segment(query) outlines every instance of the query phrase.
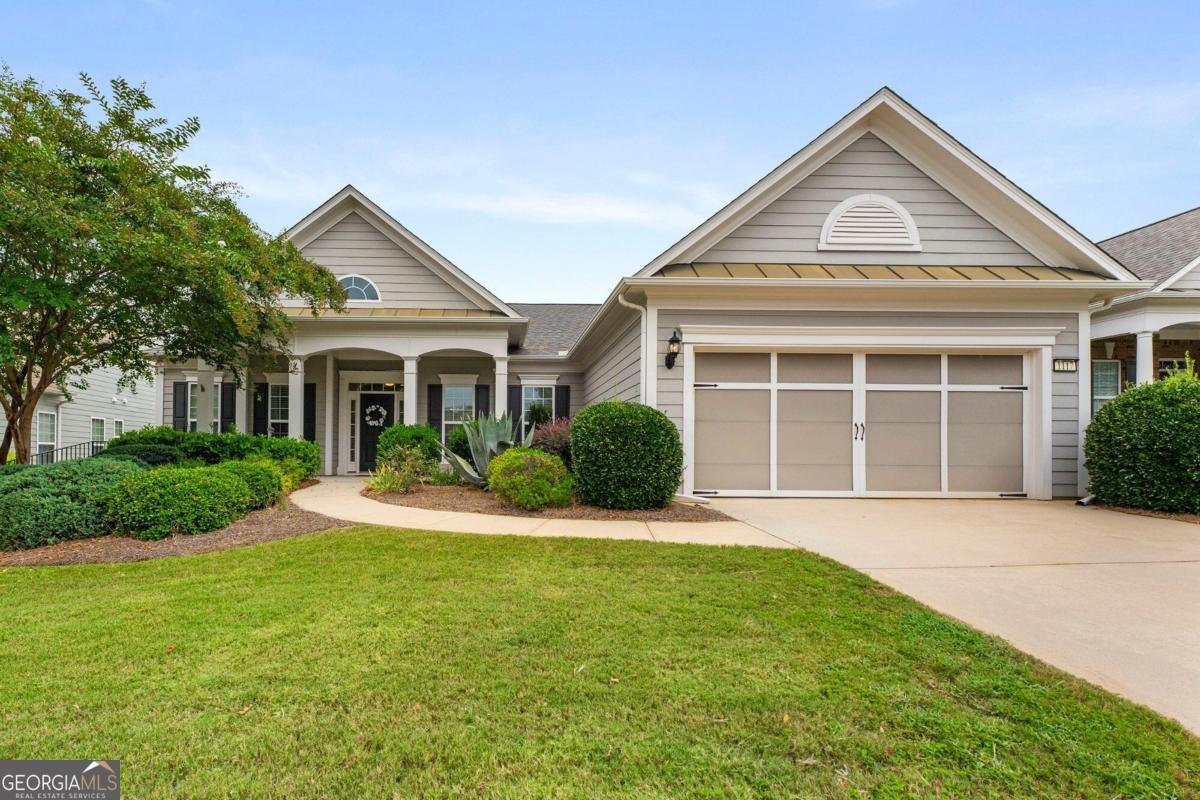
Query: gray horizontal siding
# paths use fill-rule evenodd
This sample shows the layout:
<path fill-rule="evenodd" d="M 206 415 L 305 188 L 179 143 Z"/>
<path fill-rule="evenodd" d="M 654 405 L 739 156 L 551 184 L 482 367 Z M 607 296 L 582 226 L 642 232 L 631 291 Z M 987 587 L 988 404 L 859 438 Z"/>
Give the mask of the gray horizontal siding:
<path fill-rule="evenodd" d="M 958 313 L 729 311 L 681 311 L 659 309 L 657 340 L 659 353 L 655 360 L 657 375 L 657 405 L 682 431 L 683 413 L 684 365 L 680 361 L 673 370 L 667 370 L 664 363 L 666 342 L 673 332 L 685 325 L 691 325 L 870 326 L 1035 326 L 1063 327 L 1051 351 L 1055 358 L 1079 358 L 1077 314 L 964 312 Z M 1052 417 L 1051 424 L 1053 455 L 1053 491 L 1055 496 L 1077 497 L 1078 395 L 1078 375 L 1070 373 L 1053 373 L 1051 392 Z"/>
<path fill-rule="evenodd" d="M 584 372 L 584 404 L 613 399 L 635 401 L 639 399 L 641 390 L 640 369 L 640 318 L 635 317 L 613 337 L 612 342 Z"/>
<path fill-rule="evenodd" d="M 57 446 L 64 447 L 92 440 L 91 424 L 92 418 L 104 419 L 105 439 L 114 436 L 114 421 L 122 420 L 126 431 L 135 430 L 153 423 L 155 415 L 155 397 L 153 381 L 139 381 L 131 388 L 119 388 L 120 371 L 113 368 L 105 368 L 86 375 L 87 388 L 77 388 L 72 391 L 72 399 L 65 401 L 62 395 L 44 395 L 36 407 L 39 412 L 57 412 L 56 431 Z M 0 437 L 6 429 L 6 422 L 0 414 Z"/>
<path fill-rule="evenodd" d="M 363 275 L 375 283 L 381 295 L 381 307 L 478 309 L 477 305 L 356 213 L 351 213 L 304 247 L 301 252 L 307 257 L 324 266 L 337 275 L 356 274 Z"/>
<path fill-rule="evenodd" d="M 971 265 L 1032 266 L 1041 262 L 874 135 L 867 133 L 699 257 L 696 262 Z M 846 198 L 863 193 L 882 193 L 904 206 L 914 218 L 922 243 L 922 253 L 839 251 L 817 250 L 821 227 L 830 211 Z"/>

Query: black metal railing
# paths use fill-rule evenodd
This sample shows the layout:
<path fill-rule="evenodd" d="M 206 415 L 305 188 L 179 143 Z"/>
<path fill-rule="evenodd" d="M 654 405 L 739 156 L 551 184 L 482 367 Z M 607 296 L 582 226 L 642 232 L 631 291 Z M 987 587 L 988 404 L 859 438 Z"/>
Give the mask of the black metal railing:
<path fill-rule="evenodd" d="M 102 441 L 87 441 L 53 450 L 30 454 L 30 464 L 41 465 L 84 458 L 94 456 L 104 448 L 106 443 Z"/>

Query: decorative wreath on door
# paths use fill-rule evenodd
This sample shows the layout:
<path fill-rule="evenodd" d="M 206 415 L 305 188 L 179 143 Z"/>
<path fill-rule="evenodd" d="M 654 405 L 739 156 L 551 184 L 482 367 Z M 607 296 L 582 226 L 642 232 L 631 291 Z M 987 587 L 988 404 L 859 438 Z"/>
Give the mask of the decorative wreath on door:
<path fill-rule="evenodd" d="M 383 427 L 388 417 L 388 410 L 384 407 L 380 405 L 372 405 L 364 409 L 364 421 L 367 426 L 374 427 Z"/>

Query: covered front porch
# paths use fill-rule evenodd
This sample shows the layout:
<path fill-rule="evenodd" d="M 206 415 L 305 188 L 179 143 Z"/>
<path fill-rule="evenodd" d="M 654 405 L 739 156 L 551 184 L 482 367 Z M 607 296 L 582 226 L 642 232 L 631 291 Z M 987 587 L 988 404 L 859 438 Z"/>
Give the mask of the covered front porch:
<path fill-rule="evenodd" d="M 1184 368 L 1188 358 L 1196 359 L 1200 352 L 1200 311 L 1173 305 L 1162 308 L 1129 309 L 1131 313 L 1097 315 L 1092 324 L 1091 358 L 1093 411 L 1118 394 L 1129 384 L 1140 384 L 1158 380 L 1177 370 Z"/>

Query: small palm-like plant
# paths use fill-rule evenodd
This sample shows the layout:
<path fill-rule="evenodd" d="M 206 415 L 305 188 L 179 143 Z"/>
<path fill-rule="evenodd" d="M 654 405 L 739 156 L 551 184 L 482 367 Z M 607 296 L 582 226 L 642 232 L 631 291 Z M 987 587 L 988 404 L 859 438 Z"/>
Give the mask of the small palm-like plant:
<path fill-rule="evenodd" d="M 466 435 L 471 457 L 469 461 L 442 445 L 442 449 L 449 463 L 464 480 L 486 490 L 488 466 L 494 457 L 515 446 L 530 447 L 532 440 L 534 427 L 522 438 L 519 433 L 519 422 L 506 414 L 500 417 L 485 415 L 464 423 L 462 427 Z"/>

